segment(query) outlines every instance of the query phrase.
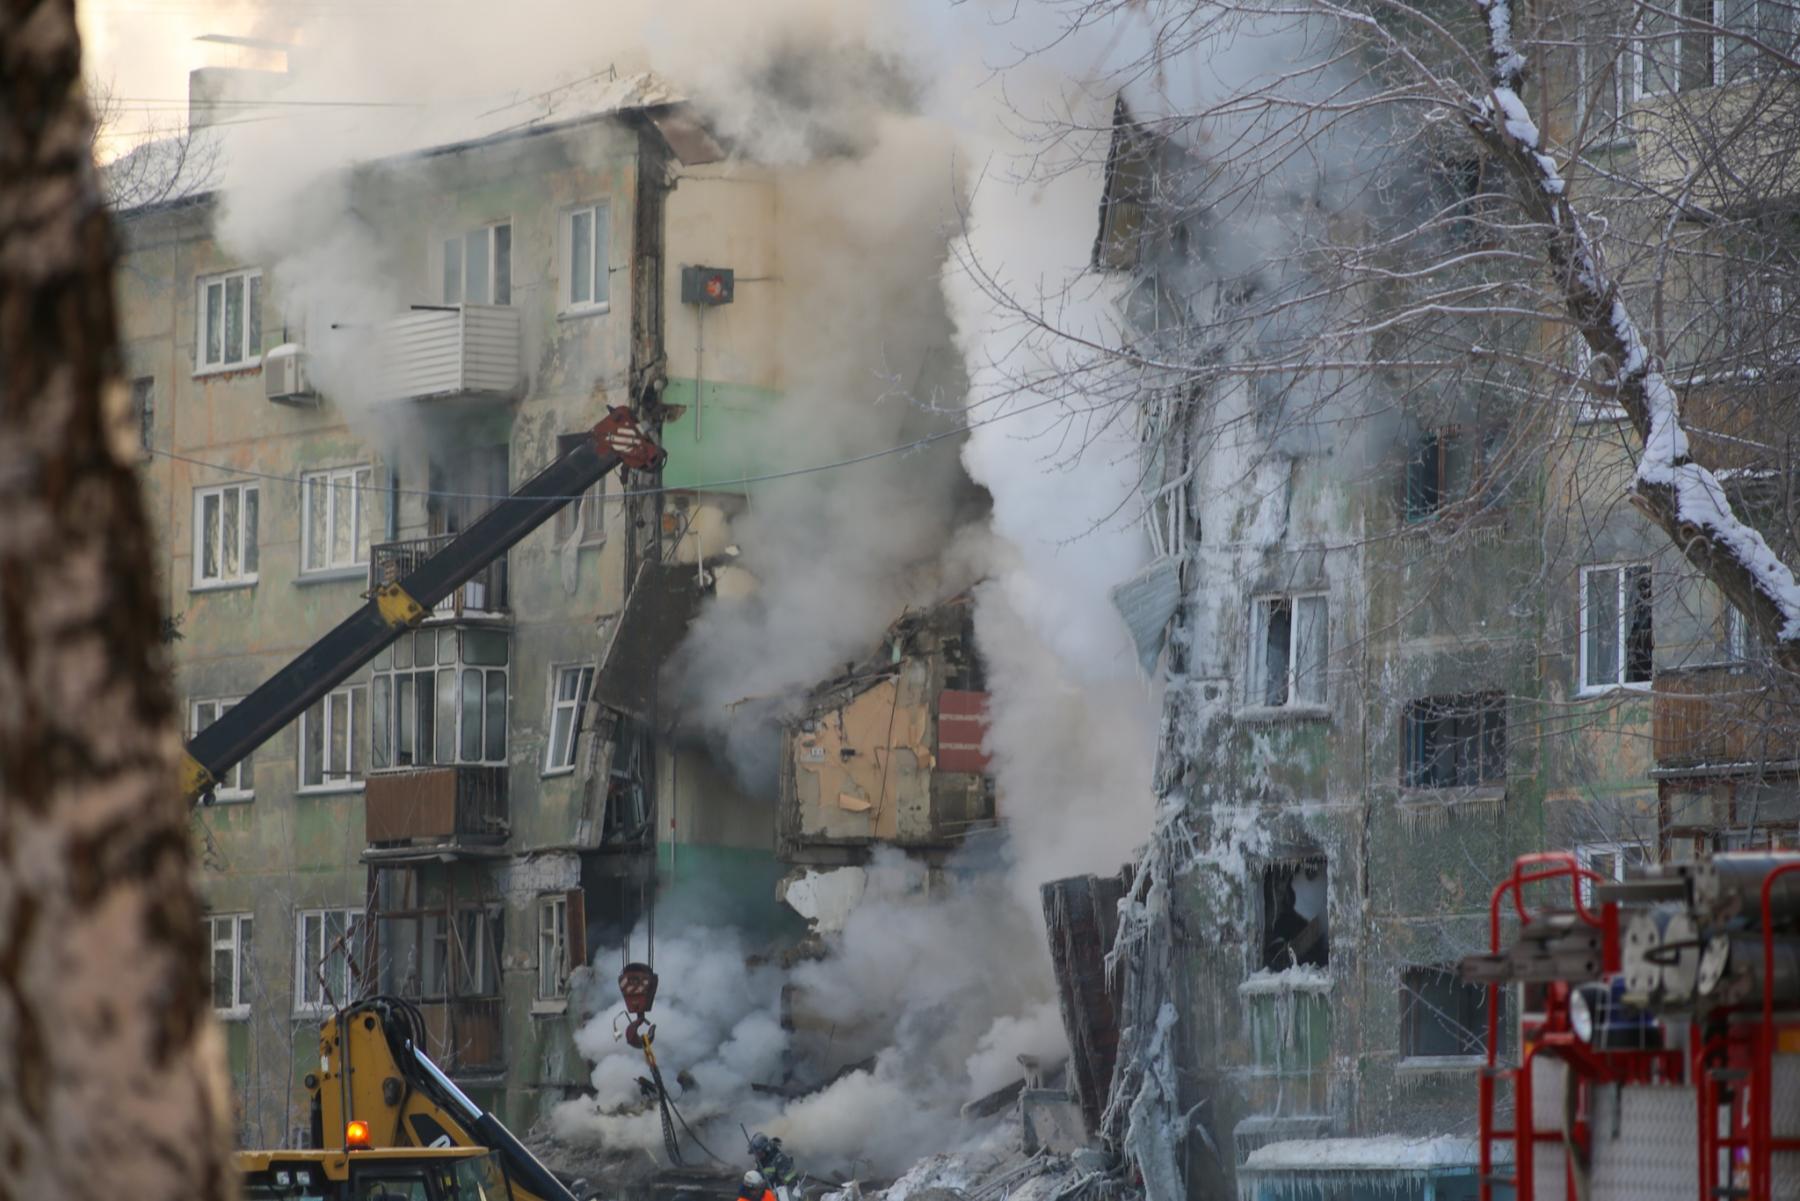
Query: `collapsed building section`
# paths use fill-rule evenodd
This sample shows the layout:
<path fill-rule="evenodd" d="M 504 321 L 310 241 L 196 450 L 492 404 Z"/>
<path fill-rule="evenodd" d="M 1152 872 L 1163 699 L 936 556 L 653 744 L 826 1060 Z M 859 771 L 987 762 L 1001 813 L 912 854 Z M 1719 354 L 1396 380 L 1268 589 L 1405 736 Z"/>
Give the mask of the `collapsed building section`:
<path fill-rule="evenodd" d="M 826 868 L 865 863 L 874 846 L 893 846 L 938 865 L 972 836 L 996 827 L 1000 812 L 984 749 L 987 694 L 972 637 L 972 600 L 966 592 L 926 611 L 906 614 L 894 623 L 868 657 L 814 690 L 784 731 L 777 836 L 779 858 L 792 865 Z"/>

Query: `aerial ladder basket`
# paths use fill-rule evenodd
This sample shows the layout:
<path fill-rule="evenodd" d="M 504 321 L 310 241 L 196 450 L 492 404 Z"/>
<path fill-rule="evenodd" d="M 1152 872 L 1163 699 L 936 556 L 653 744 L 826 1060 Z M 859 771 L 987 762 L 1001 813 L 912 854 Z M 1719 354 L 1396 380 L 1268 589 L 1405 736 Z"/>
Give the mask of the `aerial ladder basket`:
<path fill-rule="evenodd" d="M 1770 1201 L 1793 1194 L 1800 1179 L 1800 917 L 1800 854 L 1740 851 L 1650 867 L 1624 881 L 1605 880 L 1570 853 L 1522 855 L 1492 893 L 1489 912 L 1489 952 L 1462 959 L 1461 979 L 1488 987 L 1486 1061 L 1479 1080 L 1479 1195 L 1482 1201 L 1574 1201 L 1631 1187 L 1633 1196 L 1721 1201 Z M 1519 1020 L 1517 1050 L 1511 1064 L 1501 1056 L 1501 988 L 1508 983 L 1535 986 L 1538 1000 Z M 1533 1066 L 1553 1060 L 1561 1121 L 1546 1126 L 1534 1093 Z M 1553 909 L 1528 906 L 1524 892 L 1533 884 L 1568 893 Z M 1510 946 L 1503 938 L 1503 910 L 1517 922 Z M 1656 1180 L 1637 1179 L 1653 1159 Z M 1626 1092 L 1640 1099 L 1635 1111 L 1624 1103 Z"/>

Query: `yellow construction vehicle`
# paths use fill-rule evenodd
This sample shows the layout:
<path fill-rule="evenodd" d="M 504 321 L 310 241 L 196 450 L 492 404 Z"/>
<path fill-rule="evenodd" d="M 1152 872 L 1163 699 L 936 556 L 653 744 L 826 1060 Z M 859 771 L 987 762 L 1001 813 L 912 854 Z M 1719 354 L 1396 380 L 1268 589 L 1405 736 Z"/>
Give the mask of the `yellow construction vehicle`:
<path fill-rule="evenodd" d="M 326 1021 L 321 1028 L 319 1072 L 304 1079 L 311 1096 L 311 1149 L 242 1151 L 236 1156 L 248 1198 L 291 1201 L 578 1201 L 584 1182 L 565 1183 L 542 1164 L 494 1115 L 475 1104 L 423 1053 L 424 1023 L 417 1009 L 404 1000 L 380 997 L 353 1005 Z"/>

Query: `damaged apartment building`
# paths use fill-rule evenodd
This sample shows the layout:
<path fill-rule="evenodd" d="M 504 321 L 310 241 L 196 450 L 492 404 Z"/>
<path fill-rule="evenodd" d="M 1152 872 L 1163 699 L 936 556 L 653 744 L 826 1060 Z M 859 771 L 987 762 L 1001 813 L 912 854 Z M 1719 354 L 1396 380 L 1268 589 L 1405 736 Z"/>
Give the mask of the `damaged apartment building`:
<path fill-rule="evenodd" d="M 1507 398 L 1498 372 L 1459 375 L 1455 394 L 1414 389 L 1372 372 L 1362 411 L 1392 414 L 1321 437 L 1308 429 L 1302 389 L 1283 390 L 1250 371 L 1221 371 L 1198 398 L 1178 388 L 1147 392 L 1142 411 L 1153 564 L 1115 596 L 1142 646 L 1168 679 L 1157 787 L 1192 835 L 1171 889 L 1167 963 L 1180 1169 L 1189 1197 L 1475 1197 L 1475 1080 L 1486 1049 L 1487 992 L 1456 979 L 1454 962 L 1487 946 L 1489 890 L 1517 854 L 1566 848 L 1606 879 L 1633 865 L 1723 849 L 1796 845 L 1800 732 L 1791 684 L 1771 678 L 1741 616 L 1623 496 L 1634 471 L 1623 415 L 1547 369 L 1510 395 L 1568 397 L 1536 408 Z M 1094 265 L 1121 282 L 1125 311 L 1146 344 L 1218 318 L 1182 306 L 1256 304 L 1252 286 L 1199 293 L 1221 231 L 1182 206 L 1180 173 L 1193 167 L 1119 102 Z M 1045 894 L 1079 1101 L 1098 1132 L 1126 1025 L 1106 957 L 1119 896 L 1139 905 L 1129 878 L 1058 881 Z M 1691 391 L 1687 400 L 1744 505 L 1780 529 L 1777 480 L 1790 480 L 1791 386 L 1752 374 Z M 1569 97 L 1594 60 L 1548 54 L 1548 94 Z M 1506 334 L 1540 357 L 1565 354 L 1559 328 L 1513 327 Z M 1687 282 L 1689 315 L 1725 292 L 1718 279 Z M 1572 137 L 1573 102 L 1550 106 L 1551 129 Z M 1451 221 L 1446 235 L 1478 247 L 1481 234 Z M 1620 165 L 1643 152 L 1622 141 L 1608 148 Z M 1463 345 L 1496 336 L 1469 324 Z M 1219 352 L 1253 360 L 1255 344 Z"/>
<path fill-rule="evenodd" d="M 615 972 L 655 889 L 693 876 L 772 909 L 779 875 L 774 798 L 746 796 L 701 749 L 673 740 L 659 672 L 706 591 L 749 586 L 730 562 L 730 519 L 764 465 L 758 425 L 784 386 L 783 199 L 808 180 L 735 159 L 658 80 L 605 74 L 458 122 L 453 133 L 338 169 L 319 196 L 343 196 L 333 222 L 257 262 L 219 234 L 224 194 L 195 188 L 121 214 L 120 314 L 146 493 L 160 533 L 172 663 L 191 731 L 201 729 L 389 581 L 434 551 L 619 404 L 629 406 L 669 453 L 662 472 L 614 474 L 468 581 L 423 622 L 234 769 L 195 814 L 215 1008 L 224 1025 L 245 1144 L 271 1146 L 306 1138 L 298 1083 L 316 1054 L 317 1022 L 335 1006 L 379 990 L 417 1003 L 435 1056 L 467 1092 L 522 1131 L 588 1081 L 568 1003 L 570 973 L 587 962 Z M 223 96 L 275 94 L 290 81 L 264 72 L 196 71 L 197 131 L 228 163 L 242 131 L 203 128 Z M 873 796 L 889 809 L 915 803 L 910 775 Z M 978 785 L 956 813 L 982 811 Z M 949 679 L 905 683 L 955 691 Z"/>

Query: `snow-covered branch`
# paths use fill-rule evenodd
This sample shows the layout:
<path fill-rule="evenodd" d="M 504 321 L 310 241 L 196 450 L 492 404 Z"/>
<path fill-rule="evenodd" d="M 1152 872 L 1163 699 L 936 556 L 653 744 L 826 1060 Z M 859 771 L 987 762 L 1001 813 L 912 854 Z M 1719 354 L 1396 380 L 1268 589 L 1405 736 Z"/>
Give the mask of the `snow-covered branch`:
<path fill-rule="evenodd" d="M 1471 101 L 1469 124 L 1518 184 L 1526 209 L 1549 230 L 1548 253 L 1562 291 L 1564 307 L 1591 350 L 1617 366 L 1616 398 L 1644 443 L 1633 500 L 1761 631 L 1789 667 L 1800 667 L 1800 582 L 1757 530 L 1738 517 L 1717 475 L 1690 457 L 1689 441 L 1681 421 L 1679 399 L 1648 346 L 1569 197 L 1568 186 L 1554 158 L 1544 150 L 1541 131 L 1520 95 L 1527 60 L 1514 43 L 1511 0 L 1475 0 L 1485 17 L 1493 84 L 1486 96 Z"/>

